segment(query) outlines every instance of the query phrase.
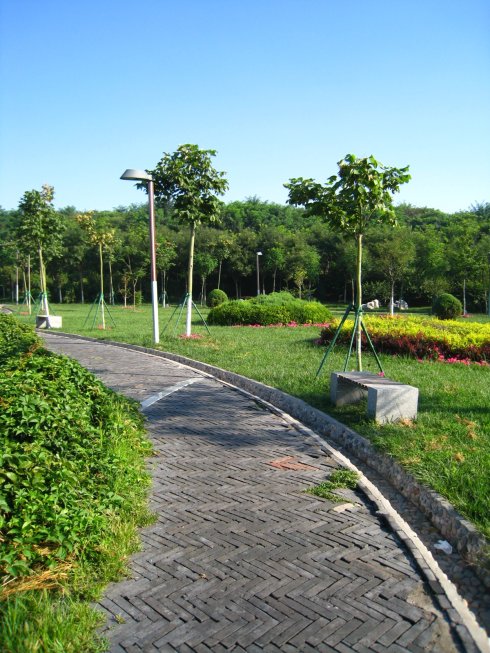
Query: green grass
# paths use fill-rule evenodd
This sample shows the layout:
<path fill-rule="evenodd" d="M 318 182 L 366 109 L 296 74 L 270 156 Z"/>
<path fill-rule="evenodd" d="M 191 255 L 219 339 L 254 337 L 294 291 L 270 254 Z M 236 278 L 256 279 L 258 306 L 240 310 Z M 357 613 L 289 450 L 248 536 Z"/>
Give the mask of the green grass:
<path fill-rule="evenodd" d="M 319 327 L 264 327 L 212 327 L 210 337 L 194 312 L 193 333 L 200 335 L 200 339 L 190 340 L 178 338 L 185 331 L 183 318 L 173 334 L 175 321 L 169 324 L 160 342 L 160 349 L 177 353 L 233 371 L 275 387 L 300 398 L 347 424 L 367 438 L 379 449 L 391 455 L 420 480 L 444 496 L 486 536 L 490 536 L 490 406 L 489 398 L 490 368 L 433 362 L 420 362 L 407 358 L 380 356 L 387 377 L 416 386 L 420 389 L 418 420 L 414 423 L 378 425 L 367 419 L 363 405 L 336 408 L 329 403 L 329 372 L 343 368 L 345 349 L 337 347 L 323 369 L 320 378 L 315 377 L 324 351 L 314 344 L 319 335 Z M 63 316 L 63 331 L 143 345 L 152 347 L 150 306 L 144 306 L 137 312 L 116 307 L 112 310 L 117 328 L 103 331 L 82 325 L 91 306 L 62 305 L 53 307 L 54 312 Z M 168 322 L 174 308 L 160 309 L 161 330 Z M 377 371 L 372 357 L 365 355 L 365 368 Z"/>
<path fill-rule="evenodd" d="M 330 475 L 329 479 L 311 488 L 307 488 L 304 492 L 322 498 L 335 502 L 350 502 L 346 497 L 336 493 L 335 490 L 344 488 L 355 489 L 359 479 L 359 475 L 353 470 L 343 468 L 335 470 Z"/>

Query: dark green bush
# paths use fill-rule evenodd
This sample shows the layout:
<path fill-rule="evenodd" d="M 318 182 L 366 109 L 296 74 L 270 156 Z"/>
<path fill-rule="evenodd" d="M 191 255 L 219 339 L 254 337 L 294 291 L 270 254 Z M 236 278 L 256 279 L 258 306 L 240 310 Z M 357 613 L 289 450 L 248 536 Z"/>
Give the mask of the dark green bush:
<path fill-rule="evenodd" d="M 236 325 L 256 325 L 287 324 L 293 322 L 300 324 L 313 323 L 323 323 L 332 319 L 332 315 L 328 309 L 318 302 L 309 302 L 284 296 L 281 301 L 276 297 L 270 302 L 259 299 L 259 297 L 249 300 L 234 300 L 226 302 L 212 309 L 207 317 L 210 324 L 225 326 Z M 288 293 L 276 293 L 283 295 L 288 295 Z"/>
<path fill-rule="evenodd" d="M 209 292 L 207 299 L 207 306 L 212 308 L 221 304 L 228 301 L 228 296 L 223 290 L 219 289 L 214 289 Z"/>
<path fill-rule="evenodd" d="M 458 317 L 462 314 L 462 305 L 459 299 L 449 293 L 443 293 L 436 298 L 432 306 L 432 313 L 442 320 L 454 319 Z"/>

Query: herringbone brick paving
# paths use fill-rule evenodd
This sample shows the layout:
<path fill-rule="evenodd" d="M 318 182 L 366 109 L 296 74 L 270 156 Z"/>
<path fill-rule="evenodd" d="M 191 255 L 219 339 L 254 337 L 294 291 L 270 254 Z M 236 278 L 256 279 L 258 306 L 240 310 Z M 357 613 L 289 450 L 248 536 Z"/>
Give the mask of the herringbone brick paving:
<path fill-rule="evenodd" d="M 304 493 L 304 489 L 325 480 L 337 465 L 317 444 L 242 394 L 171 362 L 103 344 L 51 337 L 48 346 L 73 356 L 100 376 L 107 385 L 141 400 L 188 377 L 202 378 L 146 408 L 147 427 L 157 455 L 149 460 L 154 481 L 150 504 L 158 520 L 142 532 L 143 548 L 131 561 L 132 578 L 110 586 L 99 606 L 109 616 L 105 634 L 109 639 L 111 652 L 155 651 L 200 652 L 239 651 L 292 652 L 450 652 L 462 650 L 453 625 L 435 601 L 405 547 L 379 520 L 368 500 L 363 495 L 344 490 L 345 501 L 340 505 Z M 289 456 L 308 467 L 296 470 L 273 467 L 270 463 Z"/>

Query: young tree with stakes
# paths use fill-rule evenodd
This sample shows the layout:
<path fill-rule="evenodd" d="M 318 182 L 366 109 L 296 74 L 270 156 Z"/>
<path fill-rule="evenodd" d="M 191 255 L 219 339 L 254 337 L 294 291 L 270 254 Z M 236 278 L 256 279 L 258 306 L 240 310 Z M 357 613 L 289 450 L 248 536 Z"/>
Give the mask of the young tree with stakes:
<path fill-rule="evenodd" d="M 191 336 L 194 249 L 196 226 L 201 223 L 211 224 L 219 221 L 221 202 L 217 196 L 224 194 L 228 187 L 224 172 L 218 172 L 213 168 L 211 158 L 216 155 L 216 150 L 201 150 L 197 145 L 187 144 L 180 146 L 173 154 L 165 153 L 154 170 L 146 171 L 153 176 L 154 184 L 154 192 L 156 200 L 167 203 L 172 202 L 173 208 L 182 222 L 189 225 L 190 231 L 186 304 L 187 302 L 186 336 Z M 143 183 L 138 186 L 144 188 Z"/>
<path fill-rule="evenodd" d="M 335 229 L 354 236 L 357 248 L 356 271 L 356 295 L 355 302 L 356 316 L 360 316 L 362 303 L 362 251 L 363 237 L 367 229 L 372 224 L 379 223 L 396 224 L 396 218 L 392 202 L 392 194 L 398 191 L 401 185 L 409 181 L 411 177 L 408 173 L 408 166 L 403 168 L 385 167 L 372 156 L 365 158 L 357 158 L 354 154 L 349 154 L 338 163 L 338 175 L 330 176 L 325 186 L 311 179 L 293 178 L 285 186 L 289 191 L 289 204 L 304 206 L 307 214 L 322 217 Z M 362 371 L 361 345 L 362 325 L 360 318 L 357 322 L 356 341 L 356 354 L 358 371 Z"/>
<path fill-rule="evenodd" d="M 104 276 L 103 265 L 103 250 L 108 250 L 113 245 L 115 238 L 115 229 L 99 227 L 96 224 L 93 211 L 86 213 L 77 215 L 77 221 L 83 229 L 87 232 L 90 243 L 98 247 L 99 255 L 100 281 L 100 288 L 99 303 L 101 311 L 101 327 L 104 331 L 106 327 L 105 320 Z"/>
<path fill-rule="evenodd" d="M 41 299 L 40 314 L 49 317 L 49 307 L 47 293 L 47 287 L 46 266 L 48 261 L 61 253 L 64 224 L 60 215 L 56 213 L 53 205 L 54 187 L 44 183 L 41 191 L 33 190 L 25 192 L 19 203 L 19 209 L 21 215 L 17 235 L 20 242 L 27 251 L 36 250 L 39 258 Z"/>

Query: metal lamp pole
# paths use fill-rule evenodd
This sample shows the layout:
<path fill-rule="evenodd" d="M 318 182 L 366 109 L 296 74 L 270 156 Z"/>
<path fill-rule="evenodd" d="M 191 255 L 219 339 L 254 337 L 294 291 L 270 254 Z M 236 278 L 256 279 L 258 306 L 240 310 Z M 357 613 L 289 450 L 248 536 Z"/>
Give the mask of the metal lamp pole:
<path fill-rule="evenodd" d="M 258 250 L 256 257 L 256 262 L 257 282 L 257 295 L 260 295 L 260 283 L 259 264 L 259 257 L 262 256 L 262 252 Z"/>
<path fill-rule="evenodd" d="M 147 183 L 148 196 L 149 202 L 149 223 L 150 245 L 151 269 L 151 283 L 152 305 L 153 327 L 153 343 L 159 344 L 158 300 L 157 278 L 156 269 L 156 249 L 155 226 L 154 201 L 154 182 L 152 176 L 144 171 L 132 169 L 128 169 L 121 175 L 121 179 L 128 180 L 142 181 Z"/>

